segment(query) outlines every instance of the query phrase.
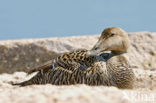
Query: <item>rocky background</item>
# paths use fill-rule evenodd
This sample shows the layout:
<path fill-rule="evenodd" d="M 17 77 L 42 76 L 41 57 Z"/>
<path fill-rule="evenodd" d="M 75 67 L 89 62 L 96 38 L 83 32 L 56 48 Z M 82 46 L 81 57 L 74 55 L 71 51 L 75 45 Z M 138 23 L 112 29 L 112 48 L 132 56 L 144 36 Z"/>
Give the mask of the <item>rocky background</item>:
<path fill-rule="evenodd" d="M 129 37 L 132 45 L 129 53 L 127 56 L 136 76 L 135 88 L 132 90 L 121 90 L 115 87 L 111 87 L 97 86 L 93 87 L 85 85 L 58 86 L 50 85 L 51 84 L 43 85 L 36 85 L 24 87 L 13 86 L 9 83 L 14 82 L 18 82 L 29 79 L 33 75 L 27 76 L 26 73 L 30 69 L 56 57 L 62 53 L 67 52 L 78 49 L 90 49 L 96 42 L 99 36 L 100 35 L 90 36 L 67 37 L 61 38 L 55 38 L 35 39 L 4 41 L 0 41 L 0 103 L 60 103 L 118 103 L 135 103 L 133 102 L 140 103 L 156 103 L 156 33 L 144 32 L 139 32 L 135 33 L 129 33 Z"/>

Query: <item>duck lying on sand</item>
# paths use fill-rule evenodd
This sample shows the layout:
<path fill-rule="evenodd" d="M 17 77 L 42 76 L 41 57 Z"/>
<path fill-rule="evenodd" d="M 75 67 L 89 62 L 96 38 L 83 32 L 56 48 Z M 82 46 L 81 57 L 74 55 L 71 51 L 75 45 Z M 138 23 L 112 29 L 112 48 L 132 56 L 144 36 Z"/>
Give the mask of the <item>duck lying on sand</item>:
<path fill-rule="evenodd" d="M 112 27 L 110 28 L 106 28 L 102 33 L 98 41 L 95 45 L 91 50 L 79 50 L 67 53 L 64 54 L 60 56 L 53 60 L 49 61 L 41 66 L 38 67 L 30 71 L 29 74 L 33 73 L 34 72 L 39 72 L 29 80 L 20 83 L 16 83 L 12 85 L 16 85 L 25 86 L 35 84 L 48 84 L 46 83 L 57 85 L 66 85 L 79 84 L 98 85 L 111 86 L 115 86 L 119 88 L 133 88 L 133 84 L 134 80 L 135 77 L 133 72 L 129 65 L 128 61 L 124 55 L 126 54 L 130 46 L 130 45 L 127 33 L 125 31 L 118 27 Z M 103 53 L 106 51 L 112 51 L 109 53 Z"/>

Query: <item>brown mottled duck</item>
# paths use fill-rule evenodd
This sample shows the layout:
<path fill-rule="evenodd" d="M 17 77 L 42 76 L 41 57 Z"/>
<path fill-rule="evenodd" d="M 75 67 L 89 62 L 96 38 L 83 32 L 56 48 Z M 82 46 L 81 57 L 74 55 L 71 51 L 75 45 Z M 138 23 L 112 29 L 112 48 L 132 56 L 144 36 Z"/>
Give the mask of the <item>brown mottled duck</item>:
<path fill-rule="evenodd" d="M 130 45 L 127 33 L 125 31 L 118 27 L 109 27 L 111 28 L 106 28 L 102 33 L 98 41 L 95 45 L 91 50 L 79 50 L 67 53 L 65 53 L 53 60 L 49 61 L 46 63 L 30 71 L 28 74 L 30 74 L 34 72 L 38 73 L 29 80 L 19 83 L 15 83 L 12 85 L 17 85 L 24 86 L 36 84 L 43 84 L 64 85 L 83 84 L 92 85 L 115 86 L 119 88 L 133 88 L 134 74 L 132 70 L 129 65 L 127 58 L 125 56 L 129 49 Z M 105 51 L 110 51 L 110 53 L 105 53 Z"/>

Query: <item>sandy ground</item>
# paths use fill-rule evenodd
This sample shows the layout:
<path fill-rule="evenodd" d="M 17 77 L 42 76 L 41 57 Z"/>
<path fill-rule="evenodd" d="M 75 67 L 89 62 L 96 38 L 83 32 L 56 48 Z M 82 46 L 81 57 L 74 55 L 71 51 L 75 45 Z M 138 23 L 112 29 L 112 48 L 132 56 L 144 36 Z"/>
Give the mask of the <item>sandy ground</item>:
<path fill-rule="evenodd" d="M 0 103 L 60 103 L 118 103 L 156 103 L 156 33 L 144 32 L 140 32 L 136 33 L 130 33 L 129 36 L 132 45 L 131 50 L 127 56 L 129 59 L 130 63 L 133 67 L 133 70 L 136 76 L 136 81 L 134 85 L 135 88 L 132 90 L 121 90 L 115 87 L 95 86 L 95 87 L 84 85 L 59 86 L 51 85 L 50 84 L 44 85 L 35 85 L 24 87 L 12 86 L 10 82 L 18 82 L 23 81 L 29 79 L 32 75 L 28 76 L 25 72 L 34 67 L 56 57 L 61 53 L 81 48 L 90 49 L 96 42 L 99 36 L 100 35 L 90 36 L 71 37 L 61 38 L 56 38 L 34 39 L 23 40 L 5 41 L 0 41 Z"/>

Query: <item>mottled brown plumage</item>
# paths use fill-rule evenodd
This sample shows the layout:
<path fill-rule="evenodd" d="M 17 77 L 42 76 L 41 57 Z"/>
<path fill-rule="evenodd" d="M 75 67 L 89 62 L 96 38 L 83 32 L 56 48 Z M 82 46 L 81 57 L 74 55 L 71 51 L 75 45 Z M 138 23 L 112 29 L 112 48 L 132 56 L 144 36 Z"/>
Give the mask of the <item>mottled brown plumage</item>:
<path fill-rule="evenodd" d="M 129 46 L 129 42 L 127 34 L 120 28 L 116 27 L 111 27 L 113 28 L 108 28 L 103 31 L 101 36 L 99 40 L 94 47 L 90 50 L 79 50 L 72 52 L 66 53 L 53 60 L 50 61 L 41 66 L 40 66 L 33 70 L 28 73 L 30 74 L 33 72 L 38 72 L 35 76 L 30 79 L 30 80 L 19 83 L 13 84 L 15 85 L 19 85 L 23 86 L 35 84 L 46 84 L 48 83 L 56 85 L 65 85 L 78 84 L 99 85 L 111 86 L 115 86 L 119 88 L 131 88 L 133 87 L 134 75 L 132 70 L 129 65 L 128 61 L 124 55 L 125 55 L 128 50 Z M 111 53 L 104 53 L 104 51 L 111 51 Z"/>

